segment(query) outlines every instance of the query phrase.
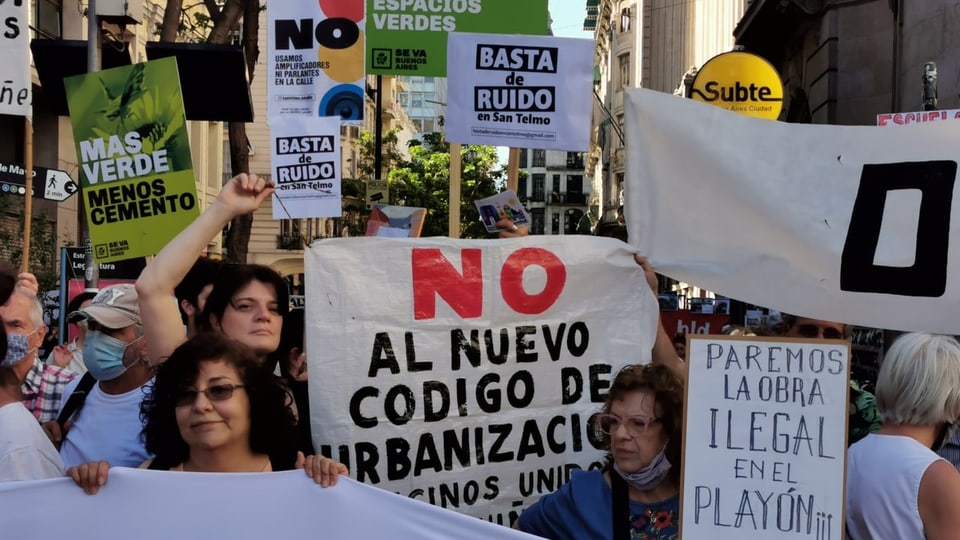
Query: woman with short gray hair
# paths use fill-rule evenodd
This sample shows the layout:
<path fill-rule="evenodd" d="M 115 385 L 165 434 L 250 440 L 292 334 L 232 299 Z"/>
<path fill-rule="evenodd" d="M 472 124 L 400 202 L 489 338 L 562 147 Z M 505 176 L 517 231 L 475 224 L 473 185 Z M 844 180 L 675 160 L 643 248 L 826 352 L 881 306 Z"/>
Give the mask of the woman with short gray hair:
<path fill-rule="evenodd" d="M 947 431 L 960 417 L 960 345 L 954 337 L 921 333 L 907 333 L 896 340 L 888 351 L 880 368 L 876 389 L 877 404 L 883 418 L 882 428 L 851 446 L 848 451 L 847 482 L 847 529 L 851 540 L 863 540 L 896 538 L 906 540 L 934 540 L 955 538 L 960 526 L 960 472 L 934 452 Z"/>

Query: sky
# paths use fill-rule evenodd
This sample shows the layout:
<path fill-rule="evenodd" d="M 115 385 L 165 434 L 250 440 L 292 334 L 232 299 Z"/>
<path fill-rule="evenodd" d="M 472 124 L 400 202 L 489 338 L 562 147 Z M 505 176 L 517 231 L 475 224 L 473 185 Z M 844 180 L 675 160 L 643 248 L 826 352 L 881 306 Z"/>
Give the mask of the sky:
<path fill-rule="evenodd" d="M 553 20 L 552 29 L 555 36 L 560 37 L 567 37 L 593 39 L 593 33 L 582 30 L 584 20 L 586 16 L 586 0 L 549 0 L 549 12 Z M 498 147 L 498 154 L 499 160 L 505 168 L 508 160 L 508 149 L 504 147 Z"/>

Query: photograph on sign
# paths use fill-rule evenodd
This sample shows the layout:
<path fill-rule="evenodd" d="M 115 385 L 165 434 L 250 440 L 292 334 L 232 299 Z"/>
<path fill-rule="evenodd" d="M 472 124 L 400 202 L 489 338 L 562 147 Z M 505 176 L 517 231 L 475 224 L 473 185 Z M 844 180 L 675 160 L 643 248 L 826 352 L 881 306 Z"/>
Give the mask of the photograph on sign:
<path fill-rule="evenodd" d="M 682 483 L 681 532 L 685 540 L 783 539 L 842 540 L 844 536 L 844 507 L 850 343 L 842 340 L 824 340 L 688 335 L 688 372 L 686 389 Z"/>
<path fill-rule="evenodd" d="M 329 117 L 286 116 L 275 117 L 271 125 L 272 152 L 271 161 L 276 190 L 272 198 L 273 219 L 321 217 L 338 217 L 342 215 L 340 164 L 340 117 Z"/>
<path fill-rule="evenodd" d="M 548 0 L 461 0 L 444 2 L 421 0 L 366 0 L 368 25 L 367 32 L 367 73 L 371 75 L 400 75 L 442 77 L 448 76 L 448 59 L 447 36 L 454 32 L 538 35 L 547 35 L 549 29 Z"/>
<path fill-rule="evenodd" d="M 155 254 L 177 234 L 198 216 L 197 193 L 176 58 L 172 57 L 65 78 L 64 83 L 79 163 L 82 194 L 95 259 L 99 262 L 110 262 Z"/>
<path fill-rule="evenodd" d="M 267 87 L 268 119 L 272 126 L 275 118 L 283 116 L 337 116 L 346 121 L 362 121 L 364 114 L 364 59 L 365 27 L 364 0 L 321 0 L 318 2 L 270 2 L 267 7 Z"/>
<path fill-rule="evenodd" d="M 606 391 L 623 364 L 648 363 L 655 336 L 657 305 L 640 267 L 622 242 L 607 238 L 546 236 L 533 243 L 516 240 L 458 240 L 440 237 L 328 239 L 310 246 L 305 257 L 308 370 L 325 376 L 309 379 L 311 426 L 316 451 L 350 464 L 351 476 L 364 483 L 507 526 L 519 511 L 568 481 L 574 470 L 600 468 L 606 452 L 591 428 L 590 417 L 601 409 Z"/>
<path fill-rule="evenodd" d="M 18 116 L 32 117 L 32 101 L 31 58 L 29 46 L 31 37 L 30 20 L 30 10 L 31 2 L 17 1 L 0 1 L 0 21 L 4 22 L 0 35 L 0 58 L 4 59 L 0 64 L 0 114 Z"/>
<path fill-rule="evenodd" d="M 586 151 L 589 147 L 589 129 L 592 107 L 591 93 L 593 76 L 594 45 L 592 41 L 583 39 L 511 35 L 456 33 L 450 35 L 448 46 L 450 59 L 448 82 L 448 113 L 446 117 L 446 137 L 449 142 L 571 151 Z"/>

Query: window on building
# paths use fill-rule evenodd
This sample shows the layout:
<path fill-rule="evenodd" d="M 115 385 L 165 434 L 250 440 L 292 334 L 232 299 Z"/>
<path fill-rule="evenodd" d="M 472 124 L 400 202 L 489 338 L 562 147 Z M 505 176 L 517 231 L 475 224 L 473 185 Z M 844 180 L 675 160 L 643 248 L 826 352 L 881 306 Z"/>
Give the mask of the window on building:
<path fill-rule="evenodd" d="M 552 178 L 552 192 L 560 194 L 561 189 L 561 174 L 554 174 Z"/>
<path fill-rule="evenodd" d="M 619 64 L 619 86 L 622 88 L 630 86 L 630 75 L 631 71 L 630 62 L 630 53 L 620 55 L 618 58 Z"/>
<path fill-rule="evenodd" d="M 551 234 L 556 235 L 560 233 L 560 216 L 559 212 L 553 212 L 551 222 Z"/>
<path fill-rule="evenodd" d="M 546 151 L 541 149 L 537 150 L 533 150 L 532 167 L 546 167 Z"/>
<path fill-rule="evenodd" d="M 36 0 L 35 5 L 36 9 L 33 24 L 40 38 L 58 39 L 62 37 L 62 0 Z"/>
<path fill-rule="evenodd" d="M 545 198 L 545 174 L 532 174 L 533 191 L 531 201 L 544 202 Z"/>
<path fill-rule="evenodd" d="M 579 225 L 584 215 L 583 211 L 576 209 L 568 209 L 565 213 L 564 234 L 577 234 Z"/>
<path fill-rule="evenodd" d="M 631 27 L 631 12 L 629 6 L 621 11 L 620 22 L 620 32 L 626 32 L 630 31 Z"/>
<path fill-rule="evenodd" d="M 544 208 L 535 208 L 530 211 L 532 221 L 530 231 L 533 234 L 544 234 L 545 222 L 545 212 Z"/>
<path fill-rule="evenodd" d="M 625 122 L 624 124 L 624 115 L 617 115 L 617 123 L 620 133 L 622 134 L 626 133 L 624 131 Z M 618 147 L 622 148 L 624 146 L 624 142 L 623 137 L 618 137 Z"/>
<path fill-rule="evenodd" d="M 521 198 L 521 202 L 525 201 L 528 196 L 527 185 L 527 176 L 523 175 L 518 179 L 517 191 L 517 195 Z"/>
<path fill-rule="evenodd" d="M 583 193 L 583 175 L 568 175 L 566 188 L 567 193 Z"/>
<path fill-rule="evenodd" d="M 523 169 L 527 168 L 528 158 L 528 149 L 521 149 L 519 153 L 519 168 Z"/>
<path fill-rule="evenodd" d="M 405 108 L 409 106 L 410 101 L 410 97 L 409 94 L 404 93 L 399 96 L 399 101 L 401 106 Z"/>
<path fill-rule="evenodd" d="M 566 167 L 569 169 L 577 169 L 581 170 L 584 168 L 583 153 L 581 152 L 567 152 L 566 161 Z"/>
<path fill-rule="evenodd" d="M 420 98 L 413 98 L 411 101 L 411 107 L 415 109 L 418 109 L 423 107 L 423 100 Z"/>

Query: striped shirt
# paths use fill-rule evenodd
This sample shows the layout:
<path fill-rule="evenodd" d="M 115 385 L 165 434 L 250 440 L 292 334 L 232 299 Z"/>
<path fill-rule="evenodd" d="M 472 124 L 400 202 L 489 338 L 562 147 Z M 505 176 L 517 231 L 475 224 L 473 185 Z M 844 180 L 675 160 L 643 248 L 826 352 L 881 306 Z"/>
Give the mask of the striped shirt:
<path fill-rule="evenodd" d="M 70 371 L 43 363 L 40 359 L 35 357 L 34 361 L 21 386 L 22 394 L 21 403 L 42 423 L 56 419 L 62 396 L 67 385 L 77 375 Z"/>

